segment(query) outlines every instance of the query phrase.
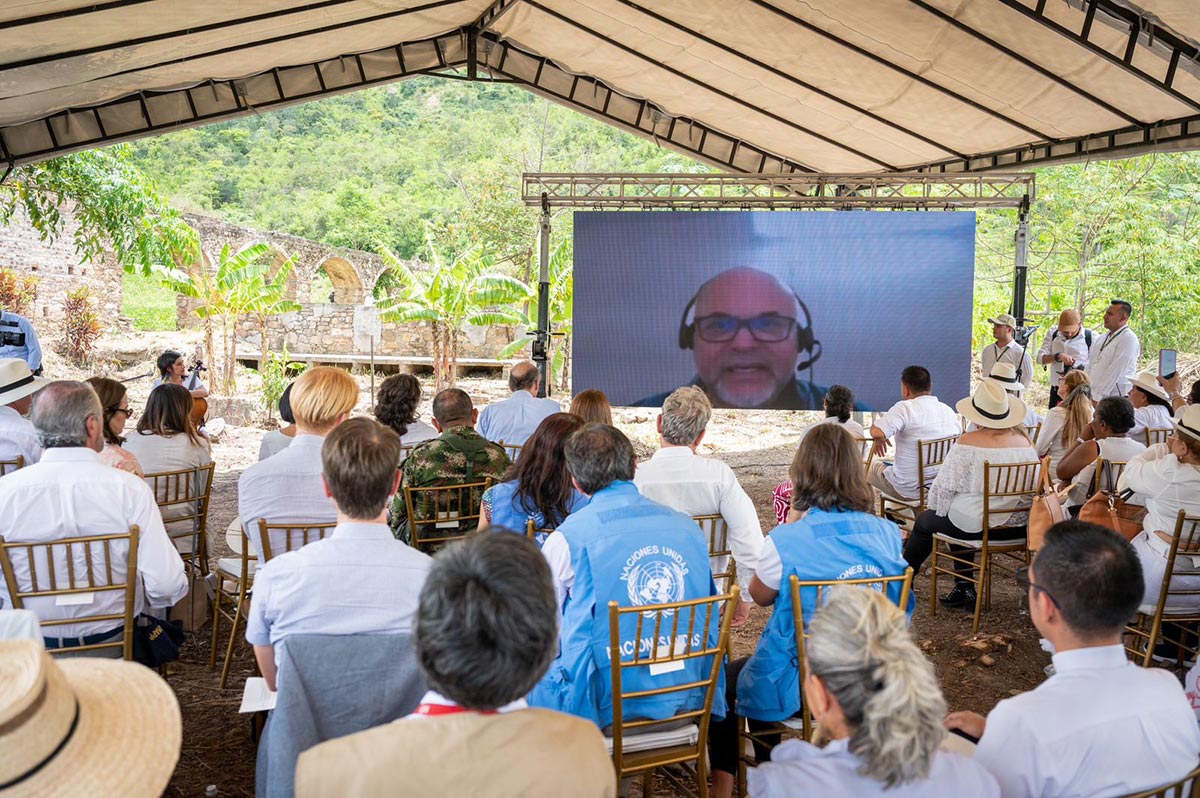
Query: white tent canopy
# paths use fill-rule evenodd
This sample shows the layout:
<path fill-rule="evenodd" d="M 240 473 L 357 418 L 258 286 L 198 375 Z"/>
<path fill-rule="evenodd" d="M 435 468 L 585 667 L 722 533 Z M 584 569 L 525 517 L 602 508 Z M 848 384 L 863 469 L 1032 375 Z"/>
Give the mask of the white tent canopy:
<path fill-rule="evenodd" d="M 27 0 L 0 6 L 0 160 L 16 165 L 67 152 L 229 118 L 421 74 L 514 82 L 536 93 L 729 171 L 747 173 L 924 171 L 964 172 L 1200 147 L 1200 3 L 1196 0 L 696 0 L 239 0 L 108 0 Z"/>

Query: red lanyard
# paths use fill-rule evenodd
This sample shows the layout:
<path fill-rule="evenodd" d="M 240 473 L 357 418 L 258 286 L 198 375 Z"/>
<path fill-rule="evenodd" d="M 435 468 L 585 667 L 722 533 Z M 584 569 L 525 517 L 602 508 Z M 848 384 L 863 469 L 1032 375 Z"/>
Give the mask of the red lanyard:
<path fill-rule="evenodd" d="M 424 703 L 418 706 L 413 714 L 421 716 L 438 716 L 465 713 L 472 713 L 484 715 L 495 715 L 499 713 L 495 710 L 480 711 L 464 708 L 456 705 L 432 704 Z"/>

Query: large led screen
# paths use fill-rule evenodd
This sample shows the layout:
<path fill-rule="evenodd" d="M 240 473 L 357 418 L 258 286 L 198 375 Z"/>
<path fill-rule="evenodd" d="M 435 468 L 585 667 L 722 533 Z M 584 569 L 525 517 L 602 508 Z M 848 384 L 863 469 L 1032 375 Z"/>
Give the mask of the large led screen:
<path fill-rule="evenodd" d="M 932 374 L 935 394 L 948 404 L 967 395 L 970 369 L 975 216 L 972 212 L 582 212 L 575 214 L 573 382 L 575 390 L 602 389 L 614 405 L 658 406 L 675 387 L 700 384 L 718 407 L 820 409 L 826 388 L 837 383 L 851 388 L 861 409 L 884 410 L 899 400 L 899 374 L 908 365 L 924 365 Z"/>

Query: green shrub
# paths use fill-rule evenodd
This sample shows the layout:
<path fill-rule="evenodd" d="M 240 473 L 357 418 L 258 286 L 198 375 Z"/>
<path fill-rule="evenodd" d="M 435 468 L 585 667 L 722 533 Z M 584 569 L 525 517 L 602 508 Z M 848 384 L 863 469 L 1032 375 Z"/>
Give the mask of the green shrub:
<path fill-rule="evenodd" d="M 34 275 L 22 273 L 8 268 L 0 268 L 0 309 L 25 316 L 29 316 L 31 305 L 37 297 L 39 278 Z"/>
<path fill-rule="evenodd" d="M 101 332 L 101 325 L 92 306 L 89 289 L 85 286 L 67 292 L 64 307 L 64 320 L 62 330 L 63 334 L 56 348 L 58 352 L 66 357 L 76 366 L 87 366 L 90 362 L 94 345 Z"/>

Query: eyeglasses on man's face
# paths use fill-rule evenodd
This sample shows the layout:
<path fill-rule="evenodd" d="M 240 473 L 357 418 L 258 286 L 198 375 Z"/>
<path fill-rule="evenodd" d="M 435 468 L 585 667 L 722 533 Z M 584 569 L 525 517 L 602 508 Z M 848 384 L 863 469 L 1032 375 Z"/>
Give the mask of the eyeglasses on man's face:
<path fill-rule="evenodd" d="M 696 331 L 701 339 L 710 343 L 724 343 L 733 340 L 743 327 L 748 329 L 753 338 L 760 343 L 777 343 L 785 340 L 791 336 L 796 324 L 796 319 L 776 314 L 764 314 L 748 319 L 722 314 L 715 314 L 695 319 Z"/>
<path fill-rule="evenodd" d="M 1029 576 L 1029 566 L 1022 566 L 1016 570 L 1015 575 L 1017 583 L 1023 590 L 1028 591 L 1032 589 L 1036 591 L 1040 591 L 1050 598 L 1055 607 L 1060 607 L 1059 603 L 1049 590 L 1033 582 Z"/>

